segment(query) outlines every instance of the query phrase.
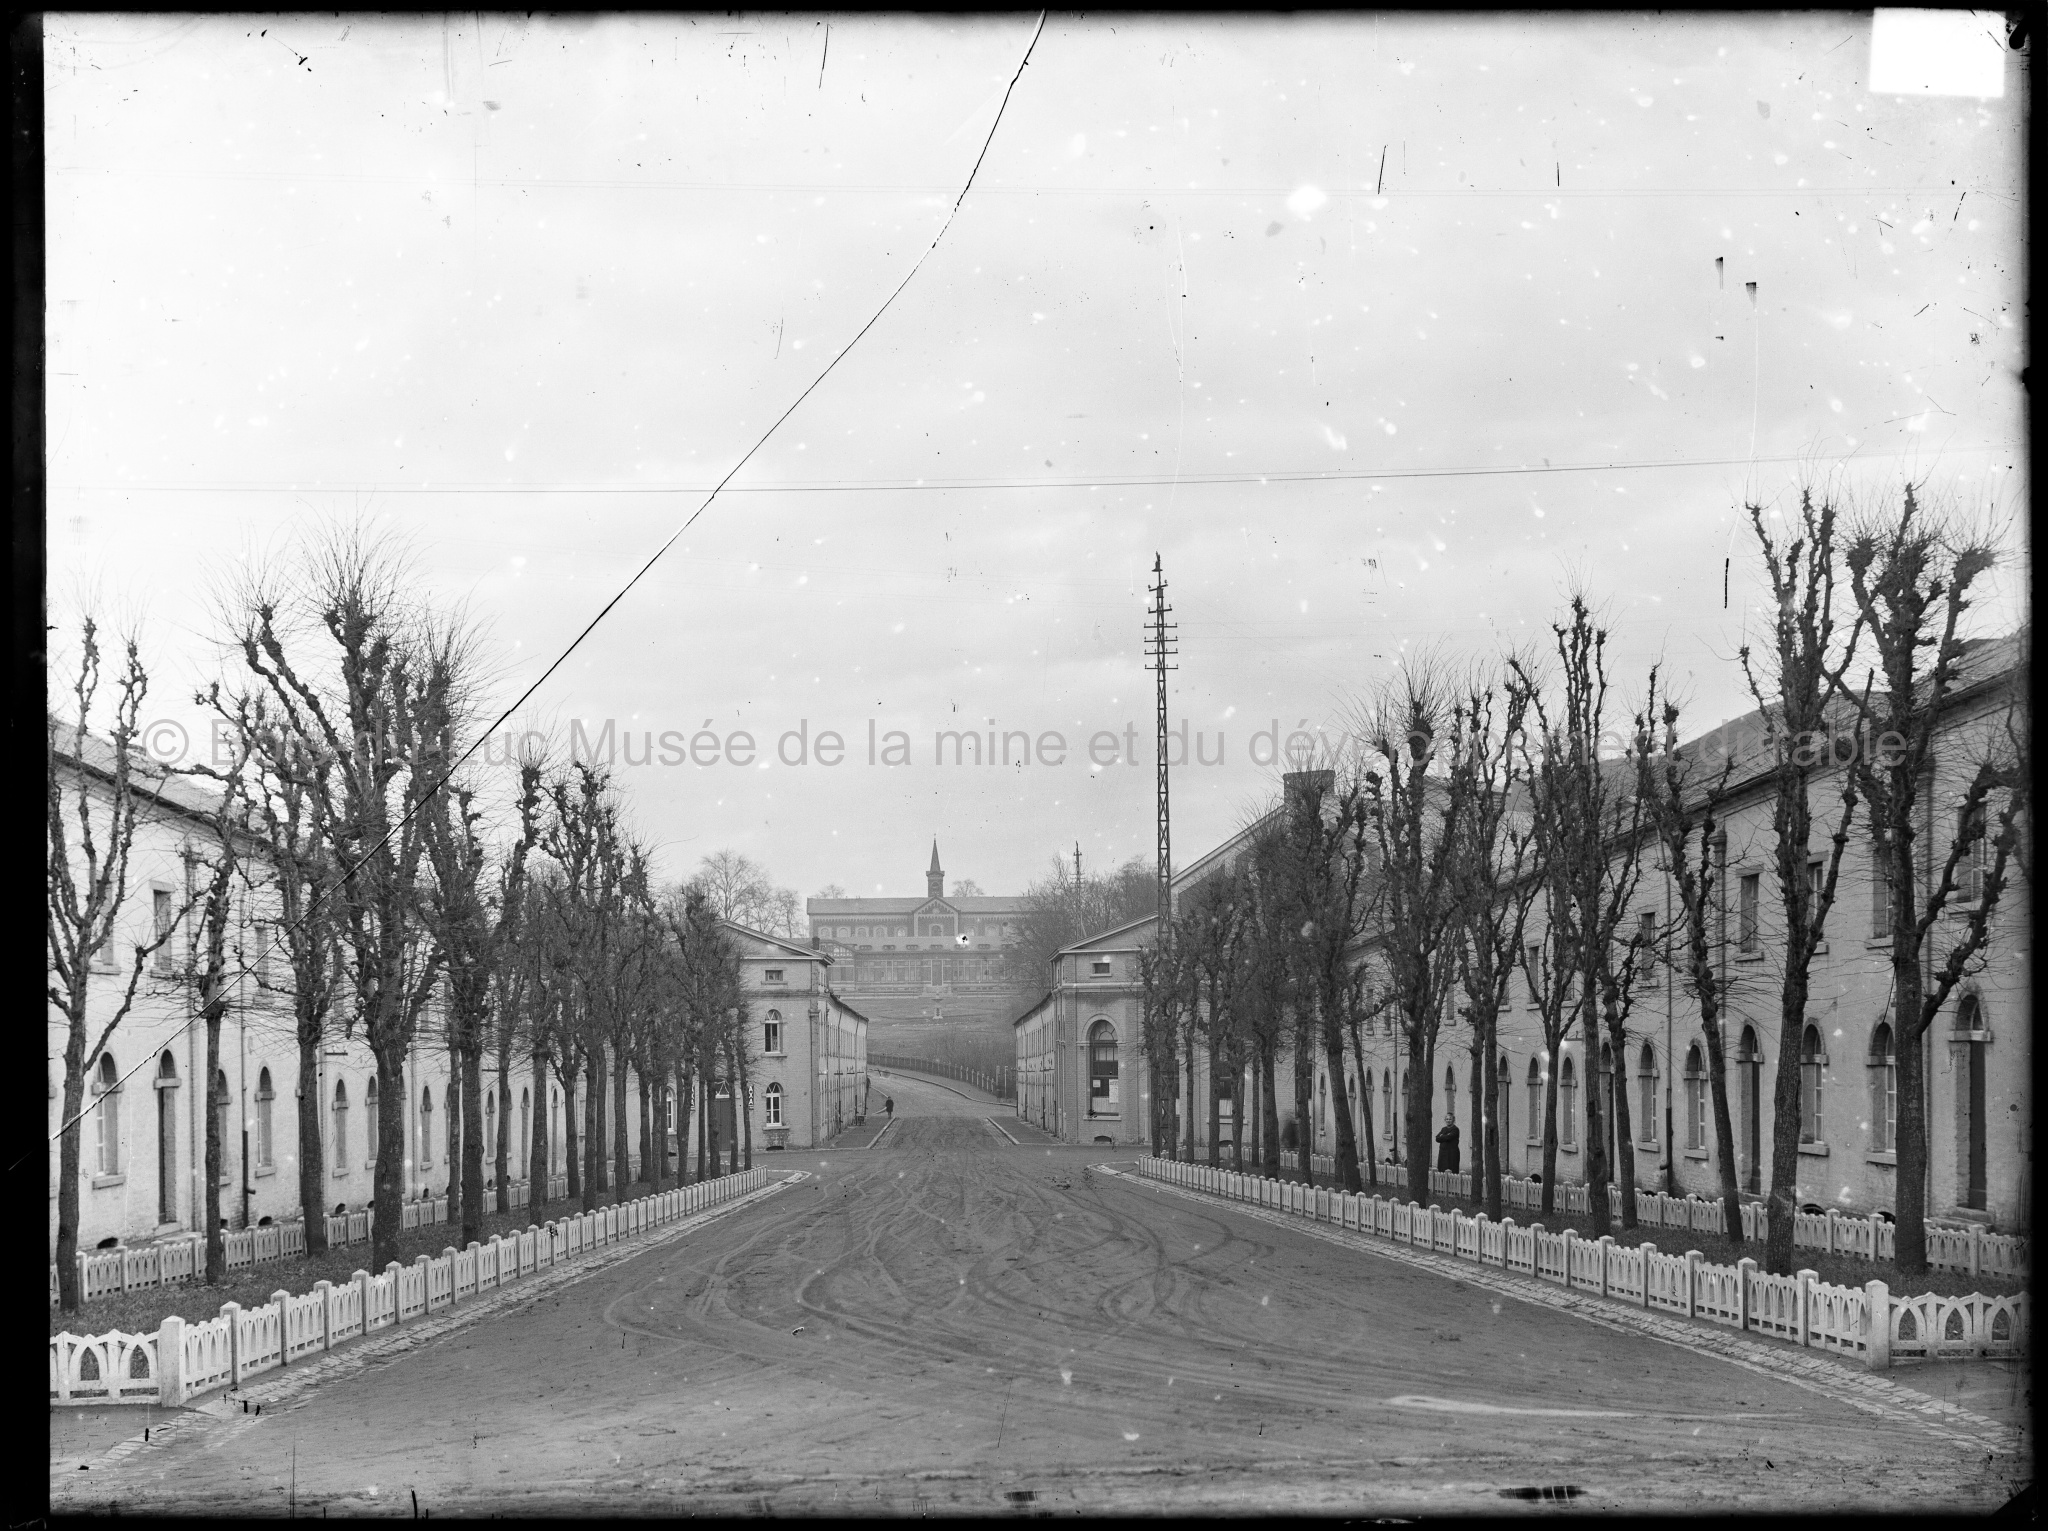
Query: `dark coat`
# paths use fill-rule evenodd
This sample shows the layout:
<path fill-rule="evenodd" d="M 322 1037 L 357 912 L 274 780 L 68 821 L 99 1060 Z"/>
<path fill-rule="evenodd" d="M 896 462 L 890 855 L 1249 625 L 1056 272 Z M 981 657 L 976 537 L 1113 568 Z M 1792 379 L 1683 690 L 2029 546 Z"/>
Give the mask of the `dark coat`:
<path fill-rule="evenodd" d="M 1460 1167 L 1460 1129 L 1453 1123 L 1446 1123 L 1435 1136 L 1438 1147 L 1436 1167 L 1439 1171 L 1458 1172 Z"/>

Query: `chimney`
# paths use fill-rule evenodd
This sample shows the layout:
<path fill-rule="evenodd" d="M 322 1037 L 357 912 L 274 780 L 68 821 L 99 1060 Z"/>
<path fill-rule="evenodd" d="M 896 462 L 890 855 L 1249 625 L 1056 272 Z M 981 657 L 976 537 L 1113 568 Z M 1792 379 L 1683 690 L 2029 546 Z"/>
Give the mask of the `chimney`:
<path fill-rule="evenodd" d="M 1334 770 L 1327 768 L 1283 773 L 1284 800 L 1291 816 L 1319 810 L 1321 804 L 1334 787 Z"/>

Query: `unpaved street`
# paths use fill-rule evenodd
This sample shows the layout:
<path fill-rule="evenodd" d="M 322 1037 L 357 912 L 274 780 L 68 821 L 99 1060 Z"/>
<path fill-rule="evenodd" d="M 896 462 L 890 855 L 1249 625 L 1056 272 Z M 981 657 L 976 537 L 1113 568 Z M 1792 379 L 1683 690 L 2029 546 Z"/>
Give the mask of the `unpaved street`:
<path fill-rule="evenodd" d="M 1584 1508 L 1993 1508 L 2011 1495 L 2013 1466 L 1775 1379 L 1490 1293 L 1089 1169 L 1111 1151 L 1010 1143 L 984 1120 L 997 1109 L 900 1076 L 886 1080 L 900 1119 L 875 1149 L 771 1156 L 809 1178 L 725 1219 L 537 1300 L 307 1393 L 259 1420 L 202 1420 L 167 1443 L 52 1485 L 56 1509 L 285 1514 L 431 1514 L 655 1511 L 932 1512 L 1317 1508 L 1393 1512 L 1543 1507 L 1514 1491 L 1571 1485 Z"/>

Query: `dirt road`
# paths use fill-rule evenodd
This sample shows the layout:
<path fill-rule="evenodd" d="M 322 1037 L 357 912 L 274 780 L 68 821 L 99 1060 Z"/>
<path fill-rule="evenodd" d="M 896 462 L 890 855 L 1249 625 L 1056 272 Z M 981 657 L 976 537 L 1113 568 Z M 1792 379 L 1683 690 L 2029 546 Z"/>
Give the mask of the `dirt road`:
<path fill-rule="evenodd" d="M 1396 1513 L 1541 1508 L 1525 1491 L 1569 1486 L 1586 1509 L 1995 1508 L 2023 1469 L 1783 1382 L 1257 1221 L 1091 1170 L 1109 1151 L 1012 1143 L 987 1122 L 994 1109 L 900 1075 L 890 1081 L 899 1120 L 875 1148 L 770 1156 L 810 1177 L 744 1211 L 536 1301 L 306 1394 L 261 1419 L 201 1419 L 166 1443 L 53 1484 L 53 1509 L 284 1514 L 483 1513 L 1136 1511 L 1322 1509 Z"/>

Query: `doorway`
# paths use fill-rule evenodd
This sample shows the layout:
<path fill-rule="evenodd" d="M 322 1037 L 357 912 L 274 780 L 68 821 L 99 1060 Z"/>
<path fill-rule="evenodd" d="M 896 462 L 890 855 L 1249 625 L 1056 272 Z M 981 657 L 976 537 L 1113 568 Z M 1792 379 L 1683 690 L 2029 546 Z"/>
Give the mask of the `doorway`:
<path fill-rule="evenodd" d="M 1761 1082 L 1762 1062 L 1760 1046 L 1753 1028 L 1745 1026 L 1740 1042 L 1738 1058 L 1739 1089 L 1743 1120 L 1741 1127 L 1744 1168 L 1743 1189 L 1752 1194 L 1761 1194 Z"/>

